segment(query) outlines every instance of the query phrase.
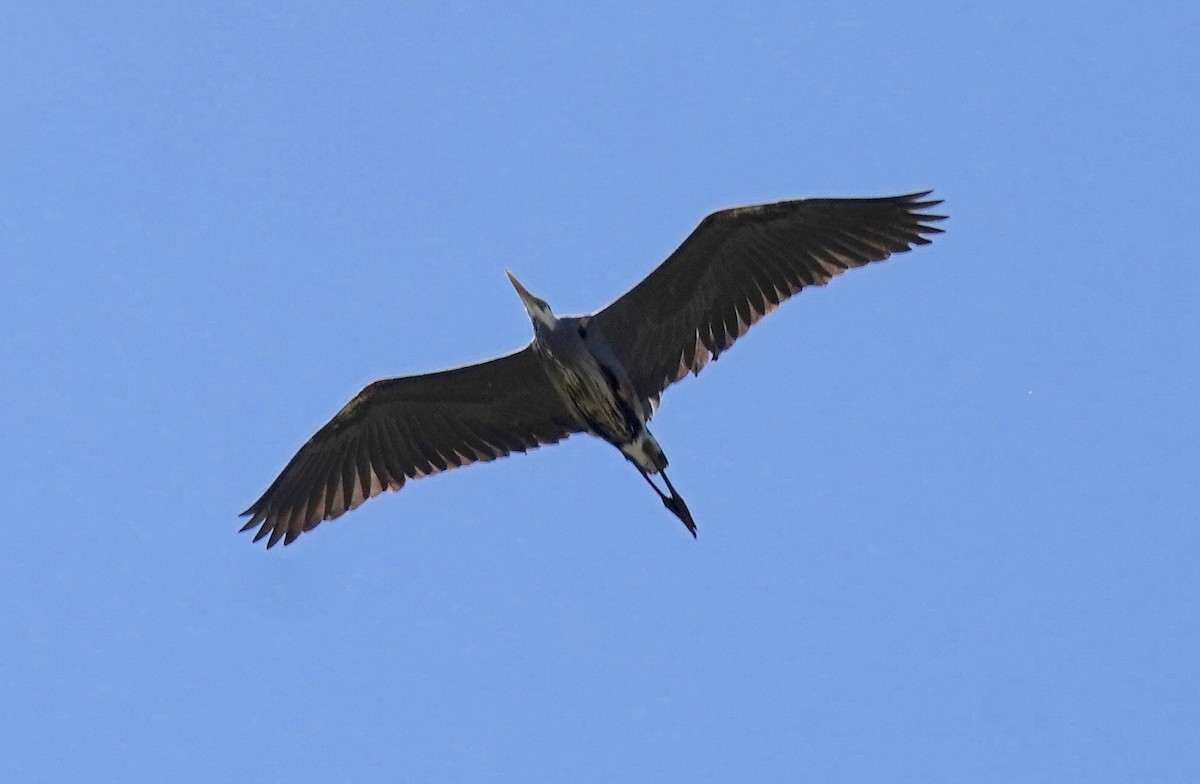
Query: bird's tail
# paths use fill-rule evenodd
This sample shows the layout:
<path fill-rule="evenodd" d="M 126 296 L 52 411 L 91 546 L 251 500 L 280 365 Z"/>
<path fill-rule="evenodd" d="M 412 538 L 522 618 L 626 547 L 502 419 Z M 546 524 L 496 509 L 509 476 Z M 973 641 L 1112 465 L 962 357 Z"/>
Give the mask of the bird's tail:
<path fill-rule="evenodd" d="M 668 467 L 669 463 L 661 447 L 648 429 L 643 428 L 640 434 L 633 440 L 619 447 L 624 455 L 644 472 L 651 474 L 655 474 Z"/>

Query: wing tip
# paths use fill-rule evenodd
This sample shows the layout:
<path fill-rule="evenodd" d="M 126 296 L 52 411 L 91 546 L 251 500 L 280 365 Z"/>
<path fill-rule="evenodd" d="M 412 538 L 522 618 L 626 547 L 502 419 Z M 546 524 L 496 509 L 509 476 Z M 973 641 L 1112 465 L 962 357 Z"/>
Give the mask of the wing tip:
<path fill-rule="evenodd" d="M 238 528 L 238 533 L 245 533 L 258 526 L 252 540 L 255 544 L 264 538 L 269 537 L 266 547 L 268 550 L 277 543 L 281 537 L 286 535 L 285 545 L 290 543 L 300 534 L 291 532 L 280 515 L 274 514 L 260 500 L 237 516 L 251 518 Z"/>
<path fill-rule="evenodd" d="M 944 199 L 939 198 L 927 199 L 933 192 L 933 188 L 922 191 L 914 192 L 895 197 L 892 199 L 904 204 L 914 210 L 924 210 L 944 203 Z M 939 216 L 943 218 L 946 216 Z"/>

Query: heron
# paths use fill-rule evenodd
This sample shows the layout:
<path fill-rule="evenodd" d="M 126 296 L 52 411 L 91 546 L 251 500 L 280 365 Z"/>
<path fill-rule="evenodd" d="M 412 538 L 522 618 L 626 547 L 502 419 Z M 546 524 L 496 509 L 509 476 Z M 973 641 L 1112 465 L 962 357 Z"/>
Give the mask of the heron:
<path fill-rule="evenodd" d="M 823 285 L 844 272 L 929 243 L 945 216 L 927 212 L 942 202 L 925 191 L 879 198 L 807 198 L 726 209 L 709 214 L 665 261 L 617 300 L 588 316 L 560 316 L 507 272 L 532 324 L 533 340 L 524 348 L 488 361 L 432 373 L 376 381 L 366 386 L 300 448 L 263 495 L 241 515 L 250 517 L 241 530 L 257 529 L 254 542 L 266 537 L 268 549 L 281 541 L 286 545 L 324 521 L 335 519 L 375 496 L 425 476 L 558 442 L 583 431 L 614 445 L 652 487 L 664 505 L 696 537 L 697 526 L 687 504 L 667 476 L 668 458 L 648 427 L 666 388 L 715 360 L 758 321 L 805 287 Z"/>

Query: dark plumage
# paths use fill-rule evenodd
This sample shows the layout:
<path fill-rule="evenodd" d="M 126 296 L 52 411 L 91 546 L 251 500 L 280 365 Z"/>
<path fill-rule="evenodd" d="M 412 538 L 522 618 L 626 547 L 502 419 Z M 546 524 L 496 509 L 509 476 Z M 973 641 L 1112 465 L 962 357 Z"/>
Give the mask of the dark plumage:
<path fill-rule="evenodd" d="M 340 515 L 385 490 L 398 490 L 407 480 L 555 442 L 576 432 L 587 431 L 616 445 L 651 484 L 669 509 L 695 534 L 692 516 L 665 474 L 667 459 L 646 427 L 665 388 L 716 358 L 763 316 L 806 286 L 825 284 L 836 275 L 929 242 L 928 236 L 942 231 L 930 224 L 945 217 L 924 212 L 940 203 L 927 192 L 872 199 L 806 199 L 724 210 L 708 215 L 671 256 L 626 294 L 592 316 L 560 318 L 512 278 L 534 325 L 535 340 L 522 350 L 482 363 L 436 373 L 379 381 L 367 386 L 305 444 L 263 494 L 244 514 L 251 518 L 242 530 L 260 526 L 254 540 L 268 537 L 268 548 Z M 661 492 L 649 476 L 662 475 L 670 494 Z"/>

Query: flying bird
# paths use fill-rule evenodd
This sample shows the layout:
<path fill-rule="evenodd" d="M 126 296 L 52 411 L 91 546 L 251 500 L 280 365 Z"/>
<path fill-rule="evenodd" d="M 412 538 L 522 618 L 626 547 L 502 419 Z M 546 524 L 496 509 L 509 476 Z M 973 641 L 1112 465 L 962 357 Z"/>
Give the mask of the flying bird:
<path fill-rule="evenodd" d="M 624 295 L 592 315 L 561 317 L 508 273 L 532 323 L 534 338 L 524 349 L 485 362 L 433 373 L 378 381 L 368 385 L 302 446 L 262 496 L 242 514 L 250 518 L 241 531 L 259 527 L 253 540 L 289 544 L 301 534 L 383 492 L 399 490 L 409 480 L 557 442 L 580 431 L 596 436 L 617 447 L 694 537 L 697 527 L 688 507 L 667 476 L 668 458 L 648 427 L 664 389 L 718 357 L 762 317 L 805 287 L 825 284 L 840 273 L 925 244 L 941 229 L 929 225 L 946 217 L 926 212 L 940 203 L 925 192 L 881 198 L 803 199 L 722 210 L 707 216 L 670 257 Z M 658 475 L 666 488 L 661 490 L 651 477 Z"/>

